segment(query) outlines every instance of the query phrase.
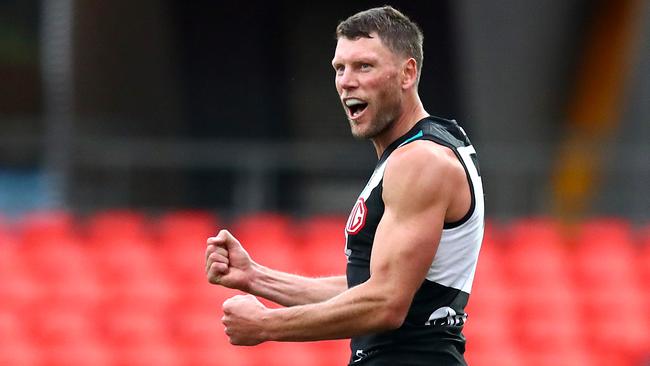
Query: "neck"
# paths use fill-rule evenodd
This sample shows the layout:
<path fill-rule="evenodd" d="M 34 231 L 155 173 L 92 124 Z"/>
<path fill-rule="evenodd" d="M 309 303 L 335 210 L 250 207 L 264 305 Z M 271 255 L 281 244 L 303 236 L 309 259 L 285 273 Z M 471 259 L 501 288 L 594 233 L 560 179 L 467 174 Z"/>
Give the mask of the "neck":
<path fill-rule="evenodd" d="M 418 96 L 416 96 L 414 103 L 407 103 L 408 106 L 390 126 L 390 127 L 377 136 L 371 139 L 376 151 L 378 159 L 390 144 L 411 130 L 416 123 L 429 115 L 424 108 Z"/>

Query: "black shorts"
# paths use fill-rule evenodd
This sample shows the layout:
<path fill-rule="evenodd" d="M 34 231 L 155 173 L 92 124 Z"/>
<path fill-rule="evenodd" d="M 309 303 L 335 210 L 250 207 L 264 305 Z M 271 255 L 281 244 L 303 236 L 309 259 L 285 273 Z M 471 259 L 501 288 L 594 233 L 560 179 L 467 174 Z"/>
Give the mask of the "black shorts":
<path fill-rule="evenodd" d="M 461 352 L 454 346 L 450 344 L 444 347 L 429 351 L 412 350 L 406 351 L 393 351 L 391 350 L 379 351 L 369 354 L 366 358 L 354 363 L 355 357 L 353 357 L 348 366 L 468 366 Z"/>

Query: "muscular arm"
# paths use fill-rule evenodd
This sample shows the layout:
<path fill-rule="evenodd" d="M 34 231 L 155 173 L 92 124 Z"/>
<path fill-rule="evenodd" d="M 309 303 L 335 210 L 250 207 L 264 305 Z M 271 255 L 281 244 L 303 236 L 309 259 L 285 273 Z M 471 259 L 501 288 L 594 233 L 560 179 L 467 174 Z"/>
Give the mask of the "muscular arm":
<path fill-rule="evenodd" d="M 248 293 L 262 297 L 285 306 L 291 306 L 308 304 L 321 302 L 329 299 L 341 293 L 347 289 L 347 281 L 344 275 L 339 276 L 315 278 L 311 278 L 274 270 L 255 263 L 255 268 L 253 278 Z"/>
<path fill-rule="evenodd" d="M 226 230 L 221 230 L 218 235 L 207 240 L 206 259 L 206 274 L 210 283 L 240 290 L 254 295 L 263 297 L 284 306 L 300 305 L 324 301 L 339 294 L 347 289 L 347 284 L 345 276 L 317 278 L 308 278 L 270 269 L 253 261 L 239 241 Z"/>
<path fill-rule="evenodd" d="M 259 324 L 259 339 L 239 338 L 239 329 L 232 329 L 230 333 L 233 344 L 254 344 L 267 340 L 290 341 L 304 341 L 353 337 L 358 335 L 398 328 L 403 323 L 415 293 L 422 283 L 435 255 L 440 238 L 450 197 L 454 192 L 454 186 L 450 182 L 455 174 L 464 174 L 461 167 L 459 171 L 447 154 L 437 149 L 431 149 L 415 143 L 393 153 L 386 169 L 384 177 L 383 197 L 385 205 L 385 211 L 376 233 L 370 265 L 371 276 L 369 280 L 324 302 L 288 308 L 263 310 Z M 224 321 L 228 327 L 231 304 L 224 304 Z"/>

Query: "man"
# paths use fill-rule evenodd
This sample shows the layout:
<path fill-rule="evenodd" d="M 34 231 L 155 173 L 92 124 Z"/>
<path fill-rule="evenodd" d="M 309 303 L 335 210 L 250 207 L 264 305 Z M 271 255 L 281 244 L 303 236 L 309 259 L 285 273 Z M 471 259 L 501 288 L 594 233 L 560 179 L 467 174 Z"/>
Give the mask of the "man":
<path fill-rule="evenodd" d="M 474 150 L 463 131 L 455 122 L 429 116 L 419 98 L 417 89 L 422 63 L 422 33 L 416 25 L 392 7 L 387 6 L 361 12 L 340 23 L 337 28 L 337 45 L 332 64 L 336 73 L 335 84 L 354 136 L 371 140 L 379 158 L 375 171 L 357 201 L 347 222 L 346 235 L 347 277 L 309 278 L 275 271 L 253 261 L 236 238 L 224 230 L 207 241 L 206 272 L 211 283 L 241 290 L 253 295 L 239 295 L 225 301 L 223 305 L 225 331 L 234 345 L 254 345 L 267 341 L 304 341 L 351 338 L 351 365 L 464 365 L 465 341 L 461 331 L 466 318 L 464 310 L 470 291 L 483 233 L 483 211 L 482 188 Z M 285 306 L 278 309 L 267 308 L 254 297 L 260 296 Z"/>

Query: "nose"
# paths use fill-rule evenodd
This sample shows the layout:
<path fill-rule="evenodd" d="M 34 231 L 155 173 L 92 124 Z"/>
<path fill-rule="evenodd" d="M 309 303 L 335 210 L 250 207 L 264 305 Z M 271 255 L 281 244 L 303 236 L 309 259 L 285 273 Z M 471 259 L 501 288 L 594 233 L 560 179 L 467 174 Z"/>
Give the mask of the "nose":
<path fill-rule="evenodd" d="M 337 83 L 342 90 L 348 90 L 353 89 L 358 87 L 358 80 L 354 72 L 347 67 L 341 74 L 337 76 Z"/>

